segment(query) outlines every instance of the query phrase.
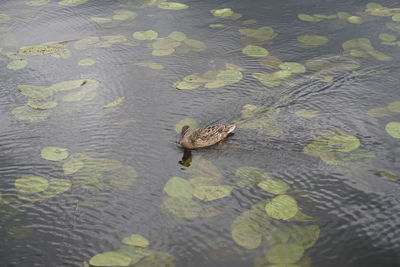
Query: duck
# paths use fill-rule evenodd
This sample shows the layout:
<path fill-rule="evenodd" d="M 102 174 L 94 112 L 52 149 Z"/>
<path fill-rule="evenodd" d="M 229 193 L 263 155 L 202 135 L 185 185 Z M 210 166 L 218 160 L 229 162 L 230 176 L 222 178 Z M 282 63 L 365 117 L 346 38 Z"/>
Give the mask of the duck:
<path fill-rule="evenodd" d="M 192 129 L 187 125 L 183 126 L 181 131 L 181 135 L 179 143 L 184 149 L 190 149 L 188 150 L 194 149 L 203 148 L 211 146 L 223 141 L 235 130 L 236 126 L 235 124 L 228 124 L 224 125 L 220 124 L 216 125 L 209 126 L 204 128 Z"/>

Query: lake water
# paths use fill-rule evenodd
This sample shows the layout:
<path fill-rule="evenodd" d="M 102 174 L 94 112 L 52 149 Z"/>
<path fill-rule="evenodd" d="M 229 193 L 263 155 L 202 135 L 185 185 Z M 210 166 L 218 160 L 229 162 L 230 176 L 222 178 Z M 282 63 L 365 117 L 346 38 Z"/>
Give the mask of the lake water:
<path fill-rule="evenodd" d="M 0 257 L 2 266 L 196 266 L 354 267 L 400 266 L 400 74 L 400 4 L 395 0 L 376 3 L 358 0 L 350 1 L 293 0 L 285 1 L 191 1 L 169 2 L 158 0 L 3 0 L 0 4 Z M 236 132 L 225 143 L 206 149 L 196 150 L 182 159 L 184 152 L 177 144 L 180 129 L 184 124 L 204 126 L 233 122 L 237 124 Z"/>

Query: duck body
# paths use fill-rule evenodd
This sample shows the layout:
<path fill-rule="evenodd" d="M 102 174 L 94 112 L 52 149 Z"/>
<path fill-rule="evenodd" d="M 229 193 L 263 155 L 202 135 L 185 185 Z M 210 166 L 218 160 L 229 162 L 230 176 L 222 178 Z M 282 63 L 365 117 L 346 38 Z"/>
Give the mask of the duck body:
<path fill-rule="evenodd" d="M 217 125 L 209 126 L 205 128 L 201 128 L 193 130 L 188 127 L 190 126 L 185 126 L 182 128 L 181 137 L 179 143 L 183 148 L 188 149 L 193 149 L 202 148 L 214 145 L 223 140 L 237 127 L 233 124 L 224 125 L 220 124 L 222 125 Z"/>

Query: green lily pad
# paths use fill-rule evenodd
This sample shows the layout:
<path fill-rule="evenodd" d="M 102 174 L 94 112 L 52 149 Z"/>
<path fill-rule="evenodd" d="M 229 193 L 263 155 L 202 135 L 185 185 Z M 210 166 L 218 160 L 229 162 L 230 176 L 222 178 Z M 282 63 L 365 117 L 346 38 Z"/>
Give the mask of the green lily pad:
<path fill-rule="evenodd" d="M 299 110 L 295 112 L 296 115 L 300 117 L 309 118 L 313 118 L 318 116 L 319 115 L 319 111 L 313 110 L 307 110 L 301 109 L 303 110 Z"/>
<path fill-rule="evenodd" d="M 287 195 L 280 195 L 274 198 L 273 198 L 271 202 L 267 203 L 265 207 L 267 214 L 273 218 L 278 219 L 287 220 L 295 216 L 298 211 L 298 208 L 296 200 L 295 200 L 291 197 Z"/>
<path fill-rule="evenodd" d="M 179 197 L 180 198 L 171 197 L 167 197 L 163 199 L 163 203 L 166 210 L 171 213 L 178 217 L 185 218 L 194 218 L 199 217 L 203 209 L 202 208 L 198 203 L 190 199 L 183 198 Z"/>
<path fill-rule="evenodd" d="M 84 162 L 78 158 L 76 158 L 73 156 L 71 156 L 71 158 L 63 164 L 63 168 L 64 174 L 69 175 L 74 173 L 81 169 L 84 165 Z"/>
<path fill-rule="evenodd" d="M 337 151 L 344 152 L 349 152 L 356 149 L 360 146 L 360 141 L 357 137 L 343 133 L 337 133 L 335 134 L 329 138 L 328 143 L 329 146 Z"/>
<path fill-rule="evenodd" d="M 151 69 L 158 70 L 164 69 L 165 67 L 161 64 L 155 62 L 149 61 L 141 61 L 143 62 L 139 62 L 135 63 L 135 65 L 143 67 L 147 67 Z"/>
<path fill-rule="evenodd" d="M 192 159 L 192 163 L 190 167 L 185 169 L 185 171 L 194 177 L 213 177 L 217 180 L 222 180 L 223 177 L 221 171 L 211 162 L 207 160 L 200 156 L 197 156 Z"/>
<path fill-rule="evenodd" d="M 25 105 L 26 106 L 22 106 L 14 108 L 11 112 L 18 120 L 28 121 L 30 122 L 46 120 L 52 113 L 44 110 L 37 110 Z"/>
<path fill-rule="evenodd" d="M 391 110 L 388 109 L 388 107 L 380 107 L 376 108 L 373 108 L 367 111 L 366 114 L 373 117 L 378 117 L 376 118 L 387 116 L 392 114 Z"/>
<path fill-rule="evenodd" d="M 221 186 L 205 185 L 201 186 L 196 186 L 192 195 L 199 199 L 205 201 L 210 201 L 226 197 L 230 195 L 232 190 L 232 186 Z"/>
<path fill-rule="evenodd" d="M 321 21 L 321 19 L 317 17 L 311 15 L 305 14 L 298 14 L 298 19 L 303 21 L 310 22 L 317 22 Z"/>
<path fill-rule="evenodd" d="M 170 178 L 164 187 L 164 190 L 169 196 L 179 198 L 183 198 L 190 199 L 192 198 L 193 190 L 192 185 L 186 180 L 182 178 L 173 176 L 175 177 Z"/>
<path fill-rule="evenodd" d="M 7 65 L 7 69 L 14 70 L 18 70 L 24 68 L 28 65 L 28 61 L 24 59 L 20 58 L 10 61 Z"/>
<path fill-rule="evenodd" d="M 399 180 L 399 177 L 395 174 L 391 172 L 387 171 L 382 171 L 380 172 L 379 173 L 379 177 L 380 177 L 385 180 L 395 182 Z"/>
<path fill-rule="evenodd" d="M 36 100 L 29 100 L 27 103 L 28 106 L 34 109 L 39 110 L 45 110 L 53 108 L 57 106 L 57 102 L 53 101 L 49 101 L 45 102 Z"/>
<path fill-rule="evenodd" d="M 175 123 L 174 130 L 177 131 L 175 132 L 180 134 L 183 126 L 187 125 L 192 129 L 197 129 L 199 126 L 198 122 L 193 119 L 189 118 L 184 118 L 186 119 L 183 119 L 176 124 Z"/>
<path fill-rule="evenodd" d="M 184 81 L 180 81 L 175 83 L 174 84 L 175 88 L 179 90 L 190 90 L 195 89 L 201 86 L 201 84 L 199 83 L 190 82 Z"/>
<path fill-rule="evenodd" d="M 131 236 L 123 238 L 122 242 L 125 244 L 133 246 L 141 247 L 145 248 L 149 245 L 149 241 L 144 237 L 142 235 L 136 234 L 132 234 Z"/>
<path fill-rule="evenodd" d="M 22 55 L 35 56 L 47 55 L 56 54 L 59 50 L 59 48 L 53 45 L 39 44 L 41 45 L 26 46 L 22 47 L 18 50 L 18 54 Z"/>
<path fill-rule="evenodd" d="M 98 254 L 94 256 L 89 260 L 89 264 L 93 266 L 129 266 L 131 263 L 131 258 L 121 253 L 113 251 L 109 252 L 106 252 Z"/>
<path fill-rule="evenodd" d="M 243 54 L 253 57 L 264 57 L 268 56 L 269 53 L 268 50 L 262 47 L 253 45 L 248 45 L 242 49 Z"/>
<path fill-rule="evenodd" d="M 392 112 L 400 112 L 400 101 L 393 101 L 395 102 L 390 102 L 392 103 L 388 104 L 387 109 Z"/>
<path fill-rule="evenodd" d="M 169 49 L 156 49 L 152 51 L 152 55 L 155 56 L 165 56 L 173 54 L 175 51 L 174 47 Z"/>
<path fill-rule="evenodd" d="M 221 180 L 213 177 L 195 177 L 190 179 L 189 180 L 190 184 L 191 183 L 194 188 L 199 186 L 203 186 L 218 185 L 221 183 Z"/>
<path fill-rule="evenodd" d="M 138 31 L 132 34 L 135 39 L 142 40 L 153 40 L 157 39 L 158 35 L 158 33 L 156 31 L 152 30 L 149 30 L 145 31 Z"/>
<path fill-rule="evenodd" d="M 15 188 L 19 191 L 25 193 L 34 193 L 41 192 L 45 190 L 49 187 L 49 183 L 47 179 L 43 177 L 39 176 L 24 176 L 17 179 L 16 178 L 15 184 Z"/>
<path fill-rule="evenodd" d="M 247 249 L 254 249 L 259 247 L 261 243 L 262 238 L 261 231 L 259 228 L 258 224 L 254 223 L 251 222 L 253 221 L 246 222 L 234 221 L 232 224 L 231 228 L 231 232 L 233 240 L 239 245 Z"/>
<path fill-rule="evenodd" d="M 291 229 L 290 234 L 292 241 L 300 245 L 305 249 L 308 249 L 314 246 L 314 245 L 318 239 L 320 234 L 320 230 L 319 226 L 315 225 L 311 225 L 301 226 L 294 225 Z"/>
<path fill-rule="evenodd" d="M 199 52 L 204 51 L 206 48 L 206 44 L 204 42 L 192 39 L 186 39 L 185 38 L 184 43 L 191 47 L 194 51 Z"/>
<path fill-rule="evenodd" d="M 66 94 L 62 99 L 63 102 L 74 102 L 83 100 L 85 97 L 87 92 L 82 90 L 81 91 L 77 91 Z"/>
<path fill-rule="evenodd" d="M 241 167 L 236 170 L 235 175 L 235 176 L 239 178 L 238 183 L 237 181 L 238 186 L 246 188 L 248 188 L 255 185 L 259 183 L 263 180 L 263 174 L 267 173 L 266 172 L 265 170 L 259 168 L 253 167 Z"/>
<path fill-rule="evenodd" d="M 30 98 L 37 99 L 44 99 L 49 97 L 53 95 L 54 92 L 53 91 L 51 88 L 39 86 L 29 85 L 19 85 L 17 88 L 18 92 Z"/>
<path fill-rule="evenodd" d="M 174 267 L 175 265 L 175 257 L 172 255 L 168 253 L 159 251 L 150 251 L 151 254 L 147 256 L 141 260 L 136 265 L 135 263 L 135 267 Z"/>
<path fill-rule="evenodd" d="M 158 8 L 162 9 L 171 10 L 180 10 L 187 9 L 189 6 L 185 4 L 176 2 L 171 2 L 165 1 L 167 2 L 161 2 L 158 4 Z"/>
<path fill-rule="evenodd" d="M 257 29 L 248 29 L 250 28 L 239 29 L 239 31 L 241 34 L 253 39 L 254 40 L 258 42 L 260 42 L 270 40 L 277 36 L 272 27 L 266 26 L 264 26 Z"/>
<path fill-rule="evenodd" d="M 294 73 L 304 73 L 306 71 L 305 67 L 301 64 L 294 62 L 285 62 L 279 65 L 279 67 L 283 70 L 287 70 Z"/>
<path fill-rule="evenodd" d="M 83 66 L 90 66 L 95 64 L 96 62 L 96 61 L 90 58 L 86 58 L 81 60 L 78 62 L 78 65 Z"/>
<path fill-rule="evenodd" d="M 350 52 L 352 56 L 362 56 L 367 55 L 371 56 L 376 59 L 382 61 L 388 61 L 392 60 L 392 57 L 385 54 L 379 51 L 375 50 L 375 49 L 372 45 L 369 39 L 365 38 L 358 38 L 346 41 L 342 44 L 343 49 L 344 49 Z M 358 51 L 358 55 L 351 51 Z"/>
<path fill-rule="evenodd" d="M 228 18 L 234 14 L 234 11 L 230 8 L 224 8 L 220 9 L 216 9 L 210 10 L 211 14 L 216 17 L 223 18 Z"/>
<path fill-rule="evenodd" d="M 297 37 L 297 39 L 298 41 L 306 45 L 316 46 L 320 46 L 325 44 L 327 43 L 329 39 L 326 37 L 318 35 L 301 35 Z"/>
<path fill-rule="evenodd" d="M 279 264 L 287 264 L 294 263 L 301 259 L 304 253 L 304 249 L 301 245 L 294 243 L 286 243 L 282 244 L 279 244 L 272 247 L 267 251 L 267 258 L 269 262 Z"/>
<path fill-rule="evenodd" d="M 400 138 L 400 122 L 390 122 L 386 124 L 385 129 L 387 133 L 391 136 L 395 138 Z"/>
<path fill-rule="evenodd" d="M 87 84 L 88 82 L 88 81 L 84 79 L 81 79 L 77 80 L 73 80 L 65 81 L 53 84 L 53 85 L 47 88 L 48 90 L 57 92 L 62 91 L 70 90 L 73 89 L 78 88 Z"/>
<path fill-rule="evenodd" d="M 290 187 L 287 183 L 281 180 L 266 172 L 267 173 L 265 173 L 261 175 L 263 180 L 259 183 L 256 185 L 265 191 L 270 193 L 273 194 L 282 194 L 286 192 Z"/>
<path fill-rule="evenodd" d="M 65 148 L 56 147 L 52 146 L 47 146 L 49 147 L 44 147 L 41 151 L 41 157 L 44 159 L 52 161 L 61 161 L 67 158 L 69 154 L 67 149 Z"/>

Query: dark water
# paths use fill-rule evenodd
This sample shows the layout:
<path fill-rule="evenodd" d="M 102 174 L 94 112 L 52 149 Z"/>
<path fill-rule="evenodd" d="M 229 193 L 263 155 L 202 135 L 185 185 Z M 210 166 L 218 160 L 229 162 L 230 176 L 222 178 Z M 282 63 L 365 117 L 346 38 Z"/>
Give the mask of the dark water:
<path fill-rule="evenodd" d="M 392 21 L 390 16 L 366 16 L 362 24 L 347 23 L 343 28 L 334 27 L 329 19 L 314 24 L 297 19 L 299 13 L 328 15 L 346 11 L 354 15 L 365 10 L 366 1 L 181 1 L 190 7 L 184 10 L 163 10 L 154 6 L 139 8 L 140 1 L 90 0 L 78 6 L 62 6 L 55 0 L 41 6 L 27 6 L 24 1 L 4 1 L 0 3 L 0 12 L 11 16 L 0 24 L 0 47 L 1 51 L 0 94 L 0 190 L 3 200 L 0 210 L 0 266 L 80 266 L 98 253 L 116 250 L 121 246 L 121 239 L 134 233 L 144 235 L 150 242 L 150 248 L 175 255 L 175 266 L 253 266 L 255 258 L 264 256 L 265 247 L 249 250 L 235 243 L 231 234 L 231 224 L 236 217 L 261 200 L 270 199 L 274 196 L 257 188 L 244 189 L 237 186 L 236 168 L 247 166 L 262 168 L 289 184 L 303 212 L 313 217 L 321 232 L 316 244 L 304 253 L 311 258 L 312 266 L 364 266 L 400 266 L 400 182 L 383 180 L 377 173 L 384 171 L 400 176 L 399 141 L 386 133 L 385 126 L 388 122 L 400 122 L 400 113 L 393 113 L 379 118 L 367 115 L 367 111 L 400 100 L 399 83 L 399 46 L 382 45 L 378 35 L 386 32 L 399 37 L 399 32 L 387 29 L 385 24 Z M 179 163 L 183 152 L 177 145 L 178 134 L 174 130 L 174 124 L 185 118 L 195 119 L 202 125 L 230 122 L 240 117 L 240 110 L 247 104 L 276 108 L 280 110 L 276 122 L 284 133 L 279 136 L 271 136 L 238 127 L 234 136 L 222 146 L 192 152 L 214 164 L 223 174 L 225 184 L 234 187 L 231 196 L 216 201 L 213 205 L 222 211 L 220 215 L 211 218 L 179 219 L 163 208 L 164 186 L 171 176 L 190 177 Z M 18 200 L 14 182 L 20 176 L 33 175 L 71 180 L 62 170 L 62 163 L 41 159 L 41 149 L 47 146 L 66 147 L 70 153 L 91 153 L 99 158 L 112 158 L 135 168 L 139 178 L 128 188 L 87 189 L 75 184 L 65 193 L 34 203 Z M 256 28 L 270 25 L 279 36 L 262 45 L 274 56 L 284 61 L 302 63 L 313 58 L 330 58 L 343 55 L 360 63 L 358 70 L 329 70 L 322 74 L 331 78 L 331 82 L 322 82 L 315 78 L 316 72 L 308 69 L 291 80 L 292 86 L 265 87 L 250 74 L 268 71 L 259 63 L 260 59 L 244 55 L 241 51 L 245 45 L 241 41 L 240 28 Z M 13 109 L 26 103 L 26 98 L 16 90 L 19 84 L 49 86 L 58 82 L 78 79 L 93 79 L 101 83 L 93 100 L 59 110 L 46 120 L 33 122 L 19 120 L 12 113 Z M 360 140 L 362 148 L 376 157 L 342 166 L 336 166 L 305 154 L 302 149 L 314 140 L 314 132 L 328 129 L 340 129 Z M 134 40 L 132 33 L 151 29 L 157 31 L 162 38 L 173 31 L 182 31 L 190 38 L 204 42 L 208 46 L 204 51 L 153 57 L 147 41 Z M 224 69 L 225 63 L 232 63 L 245 68 L 240 82 L 214 89 L 176 90 L 173 84 L 189 74 Z M 65 48 L 72 52 L 67 59 L 48 56 L 19 56 L 29 61 L 25 69 L 11 70 L 6 67 L 11 60 L 5 53 L 16 52 L 22 46 L 67 41 Z M 357 58 L 346 56 L 341 43 L 354 38 L 368 38 L 376 49 L 392 57 L 392 61 L 383 61 L 372 58 Z M 73 43 L 88 36 L 124 35 L 132 45 L 117 43 L 105 48 L 95 47 L 79 50 L 74 48 Z M 115 9 L 135 10 L 137 18 L 100 24 L 92 21 L 91 17 L 112 17 Z M 326 45 L 307 48 L 301 46 L 295 37 L 305 34 L 323 35 L 330 39 Z M 212 16 L 209 10 L 227 7 L 244 16 L 237 20 L 222 19 Z M 166 69 L 154 70 L 134 65 L 141 61 L 153 61 L 164 65 Z M 299 109 L 318 110 L 320 115 L 312 119 L 295 116 Z M 101 107 L 123 96 L 126 100 L 117 107 L 107 110 Z M 91 66 L 78 66 L 78 60 L 90 57 L 97 62 Z M 400 7 L 396 1 L 380 1 L 381 5 L 390 8 Z M 256 19 L 256 24 L 242 25 L 243 20 Z M 217 23 L 225 24 L 220 29 L 208 26 Z"/>

